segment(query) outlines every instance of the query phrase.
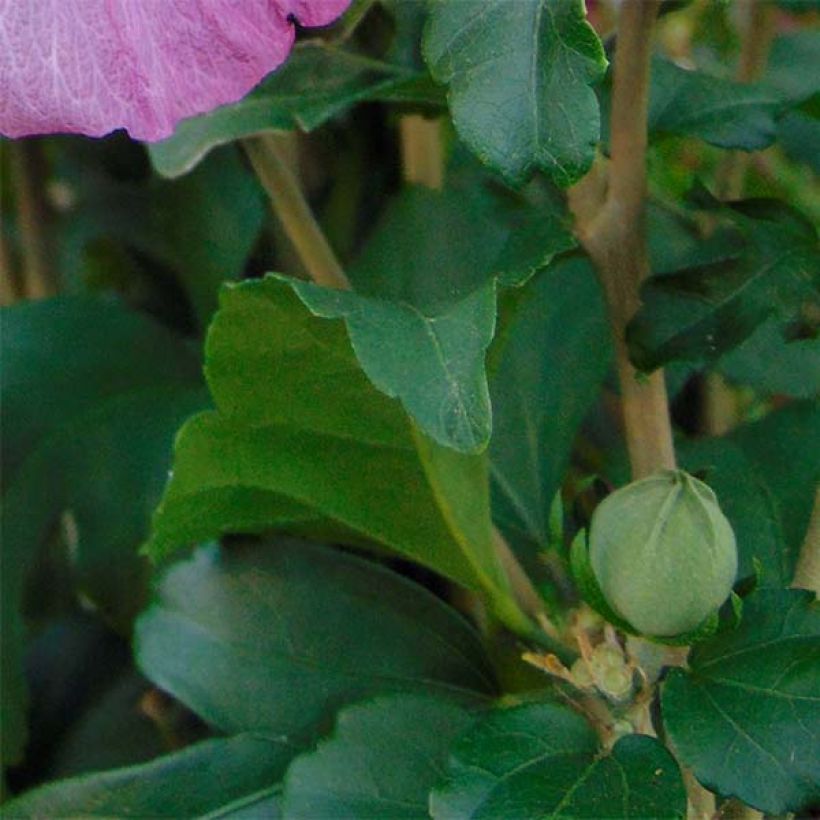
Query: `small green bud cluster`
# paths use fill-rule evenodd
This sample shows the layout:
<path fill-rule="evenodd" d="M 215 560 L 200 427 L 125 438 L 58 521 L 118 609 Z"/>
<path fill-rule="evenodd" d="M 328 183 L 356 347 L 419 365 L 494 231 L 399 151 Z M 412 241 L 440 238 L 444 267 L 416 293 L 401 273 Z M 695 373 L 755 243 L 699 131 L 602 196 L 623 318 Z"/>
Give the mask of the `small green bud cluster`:
<path fill-rule="evenodd" d="M 634 670 L 628 663 L 620 647 L 602 642 L 593 648 L 591 653 L 587 659 L 581 658 L 575 661 L 570 671 L 573 682 L 580 689 L 590 692 L 596 689 L 614 703 L 624 703 L 633 695 L 634 685 Z"/>
<path fill-rule="evenodd" d="M 595 511 L 591 524 L 589 547 L 590 563 L 602 593 L 613 610 L 643 634 L 656 637 L 675 636 L 695 629 L 725 601 L 731 591 L 737 569 L 737 553 L 735 539 L 731 526 L 720 509 L 714 493 L 707 485 L 682 470 L 667 470 L 630 484 L 607 497 Z"/>

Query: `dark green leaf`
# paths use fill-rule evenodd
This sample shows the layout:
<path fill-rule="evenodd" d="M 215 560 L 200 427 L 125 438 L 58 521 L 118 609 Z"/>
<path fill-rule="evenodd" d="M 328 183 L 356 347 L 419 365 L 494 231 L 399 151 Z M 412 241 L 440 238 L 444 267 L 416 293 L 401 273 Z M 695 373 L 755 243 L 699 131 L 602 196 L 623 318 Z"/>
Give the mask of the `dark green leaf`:
<path fill-rule="evenodd" d="M 601 78 L 607 65 L 600 41 L 585 19 L 583 0 L 520 0 L 514 4 L 503 0 L 440 0 L 433 5 L 424 40 L 425 56 L 435 79 L 449 85 L 449 100 L 455 125 L 461 137 L 480 158 L 517 185 L 523 182 L 538 167 L 549 173 L 558 184 L 566 186 L 580 178 L 591 165 L 599 139 L 600 126 L 598 104 L 591 86 Z"/>
<path fill-rule="evenodd" d="M 485 447 L 490 435 L 490 403 L 484 366 L 484 356 L 495 329 L 495 289 L 490 282 L 439 315 L 425 314 L 410 304 L 374 299 L 351 292 L 325 289 L 308 283 L 294 284 L 294 289 L 315 316 L 345 319 L 351 343 L 362 368 L 376 387 L 388 396 L 397 397 L 423 430 L 440 443 L 465 452 L 479 451 Z"/>
<path fill-rule="evenodd" d="M 407 818 L 428 818 L 429 791 L 441 779 L 449 747 L 456 736 L 468 728 L 473 719 L 464 709 L 452 702 L 426 697 L 405 695 L 381 698 L 365 704 L 347 707 L 339 713 L 334 734 L 314 751 L 297 758 L 288 770 L 284 784 L 283 807 L 285 815 L 290 818 Z"/>
<path fill-rule="evenodd" d="M 662 704 L 666 729 L 680 756 L 704 785 L 724 796 L 733 796 L 770 815 L 796 812 L 820 799 L 820 612 L 811 593 L 794 590 L 762 590 L 745 599 L 741 626 L 696 647 L 690 654 L 688 671 L 673 669 L 663 687 Z"/>
<path fill-rule="evenodd" d="M 201 328 L 206 327 L 216 307 L 219 286 L 224 280 L 240 278 L 263 223 L 265 208 L 262 190 L 233 147 L 215 152 L 187 178 L 172 182 L 154 177 L 138 181 L 124 181 L 102 174 L 93 156 L 83 161 L 66 151 L 71 172 L 69 183 L 75 187 L 80 201 L 65 223 L 61 244 L 64 274 L 68 280 L 89 279 L 89 253 L 101 242 L 137 255 L 155 277 L 159 268 L 175 275 Z M 119 261 L 110 275 L 117 277 L 115 283 L 127 291 L 135 287 L 134 277 L 124 273 Z"/>
<path fill-rule="evenodd" d="M 514 618 L 517 611 L 492 544 L 486 459 L 445 450 L 421 438 L 397 403 L 376 390 L 359 367 L 342 322 L 313 317 L 286 280 L 270 277 L 223 289 L 221 307 L 210 329 L 207 346 L 207 375 L 218 410 L 192 418 L 178 437 L 173 477 L 155 517 L 149 551 L 158 558 L 179 546 L 231 532 L 259 532 L 275 527 L 356 542 L 375 542 L 393 549 L 491 597 L 496 608 Z"/>
<path fill-rule="evenodd" d="M 607 373 L 611 359 L 609 332 L 601 292 L 589 263 L 579 256 L 553 265 L 527 285 L 510 324 L 505 329 L 505 341 L 491 386 L 494 417 L 493 437 L 490 449 L 494 518 L 514 542 L 531 543 L 541 550 L 549 544 L 549 508 L 564 476 L 574 438 Z"/>
<path fill-rule="evenodd" d="M 816 68 L 820 59 L 820 35 L 816 28 L 810 27 L 778 35 L 773 43 L 764 80 L 766 84 L 777 90 L 783 97 L 794 103 L 804 101 L 820 92 L 820 80 L 818 80 Z M 806 0 L 816 5 L 818 0 Z"/>
<path fill-rule="evenodd" d="M 375 386 L 389 396 L 396 396 L 423 431 L 441 444 L 465 452 L 481 451 L 489 440 L 491 424 L 490 403 L 484 364 L 485 352 L 494 334 L 496 308 L 495 277 L 500 274 L 516 284 L 574 242 L 561 218 L 544 209 L 504 203 L 504 210 L 478 180 L 468 191 L 450 189 L 440 193 L 421 188 L 406 189 L 392 204 L 350 274 L 358 292 L 329 291 L 310 284 L 293 284 L 298 294 L 316 316 L 344 319 L 359 362 Z M 475 241 L 476 231 L 483 239 Z"/>
<path fill-rule="evenodd" d="M 3 815 L 14 819 L 53 817 L 181 818 L 207 815 L 211 817 L 236 817 L 231 811 L 276 790 L 287 765 L 298 749 L 282 738 L 267 737 L 261 734 L 243 734 L 231 738 L 210 740 L 142 765 L 74 778 L 45 785 L 3 806 Z M 266 812 L 265 817 L 279 816 Z"/>
<path fill-rule="evenodd" d="M 782 329 L 774 319 L 769 319 L 759 326 L 756 331 L 737 347 L 719 360 L 716 367 L 728 379 L 736 384 L 749 386 L 761 393 L 769 395 L 781 394 L 799 398 L 811 398 L 820 394 L 820 337 L 790 340 L 784 339 Z"/>
<path fill-rule="evenodd" d="M 686 797 L 677 765 L 667 750 L 656 739 L 634 735 L 621 739 L 610 754 L 602 754 L 594 732 L 582 717 L 565 707 L 551 704 L 532 704 L 491 712 L 457 741 L 452 749 L 448 777 L 433 793 L 430 803 L 435 820 L 470 818 L 489 820 L 517 817 L 590 818 L 613 817 L 685 817 Z"/>
<path fill-rule="evenodd" d="M 20 657 L 22 633 L 17 613 L 25 574 L 51 530 L 67 510 L 77 535 L 72 552 L 79 588 L 111 618 L 125 624 L 141 604 L 148 567 L 135 551 L 147 532 L 150 515 L 165 480 L 173 433 L 185 417 L 205 403 L 197 360 L 173 335 L 147 318 L 103 299 L 63 297 L 46 301 L 25 303 L 2 311 L 2 456 L 4 472 L 2 527 L 2 691 L 3 757 L 10 762 L 20 755 L 24 730 Z"/>
<path fill-rule="evenodd" d="M 268 729 L 299 737 L 325 728 L 339 706 L 371 695 L 398 692 L 441 694 L 476 702 L 494 690 L 493 676 L 478 637 L 459 615 L 421 587 L 381 567 L 343 553 L 304 542 L 282 541 L 258 546 L 200 548 L 191 559 L 171 567 L 158 590 L 156 600 L 137 623 L 137 659 L 144 671 L 158 686 L 182 701 L 209 723 L 226 732 Z"/>
<path fill-rule="evenodd" d="M 648 126 L 651 133 L 667 133 L 695 136 L 719 147 L 752 151 L 767 147 L 774 141 L 776 133 L 776 118 L 786 104 L 780 93 L 764 85 L 743 84 L 711 76 L 702 72 L 683 69 L 666 60 L 654 59 L 652 66 L 652 80 Z"/>
<path fill-rule="evenodd" d="M 239 102 L 182 122 L 170 139 L 148 146 L 155 169 L 164 176 L 175 177 L 190 171 L 213 148 L 263 131 L 276 130 L 296 130 L 311 131 L 361 101 L 387 99 L 391 101 L 437 104 L 444 103 L 438 90 L 419 72 L 344 51 L 336 47 L 307 43 L 295 49 L 285 65 L 266 79 L 256 90 Z"/>
<path fill-rule="evenodd" d="M 800 215 L 781 203 L 761 200 L 734 204 L 730 212 L 732 220 L 744 235 L 747 244 L 740 256 L 670 274 L 652 277 L 642 290 L 643 306 L 628 328 L 627 335 L 631 358 L 640 369 L 650 371 L 672 360 L 700 361 L 715 359 L 747 338 L 760 323 L 772 315 L 782 324 L 796 320 L 805 304 L 820 305 L 820 256 L 815 228 Z"/>
<path fill-rule="evenodd" d="M 765 585 L 786 586 L 791 583 L 797 556 L 808 526 L 814 500 L 815 488 L 820 480 L 820 405 L 816 402 L 797 402 L 767 416 L 761 421 L 741 427 L 726 437 L 679 442 L 677 449 L 683 467 L 691 471 L 705 471 L 705 479 L 716 492 L 722 509 L 730 521 L 736 534 L 739 554 L 738 578 L 754 574 L 756 562 L 760 567 Z"/>
<path fill-rule="evenodd" d="M 150 690 L 150 684 L 132 669 L 121 676 L 82 713 L 55 750 L 53 767 L 48 770 L 50 779 L 71 777 L 90 772 L 135 765 L 155 758 L 167 750 L 156 726 L 140 708 L 141 699 Z M 54 746 L 53 736 L 50 745 Z"/>

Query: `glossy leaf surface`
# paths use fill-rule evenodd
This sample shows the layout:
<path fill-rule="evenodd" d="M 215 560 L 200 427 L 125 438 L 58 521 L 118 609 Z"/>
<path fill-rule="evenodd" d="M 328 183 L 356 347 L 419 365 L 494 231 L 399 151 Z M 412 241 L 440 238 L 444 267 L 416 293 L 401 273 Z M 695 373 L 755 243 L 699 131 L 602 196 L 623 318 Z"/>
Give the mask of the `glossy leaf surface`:
<path fill-rule="evenodd" d="M 382 693 L 438 693 L 476 704 L 495 690 L 493 676 L 479 639 L 462 617 L 420 586 L 378 566 L 338 551 L 292 540 L 268 544 L 200 548 L 193 557 L 169 569 L 151 606 L 137 623 L 137 658 L 145 674 L 160 687 L 178 698 L 210 724 L 227 733 L 267 729 L 299 738 L 329 727 L 334 711 L 345 703 Z"/>

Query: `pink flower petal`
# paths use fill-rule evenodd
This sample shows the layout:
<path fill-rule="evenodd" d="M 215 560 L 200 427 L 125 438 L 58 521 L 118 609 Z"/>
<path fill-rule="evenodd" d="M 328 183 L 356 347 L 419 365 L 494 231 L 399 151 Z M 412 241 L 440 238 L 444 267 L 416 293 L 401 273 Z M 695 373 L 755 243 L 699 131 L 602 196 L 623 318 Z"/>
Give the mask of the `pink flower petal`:
<path fill-rule="evenodd" d="M 342 13 L 351 0 L 0 0 L 0 134 L 12 137 L 53 132 L 68 132 L 99 136 L 118 128 L 126 128 L 134 138 L 151 141 L 169 137 L 179 120 L 240 99 L 286 58 L 294 41 L 294 19 L 307 26 L 327 25 Z"/>

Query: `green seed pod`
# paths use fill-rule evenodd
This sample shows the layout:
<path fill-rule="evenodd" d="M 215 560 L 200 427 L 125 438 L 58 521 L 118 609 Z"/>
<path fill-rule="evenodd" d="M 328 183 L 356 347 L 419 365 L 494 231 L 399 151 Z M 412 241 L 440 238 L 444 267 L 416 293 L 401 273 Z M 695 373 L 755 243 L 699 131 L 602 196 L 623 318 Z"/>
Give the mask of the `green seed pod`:
<path fill-rule="evenodd" d="M 590 563 L 602 593 L 613 610 L 643 634 L 661 637 L 678 635 L 696 628 L 725 601 L 731 590 L 737 570 L 737 551 L 733 530 L 720 509 L 714 493 L 707 485 L 683 471 L 666 470 L 630 484 L 613 493 L 600 504 L 592 518 L 589 542 Z"/>

